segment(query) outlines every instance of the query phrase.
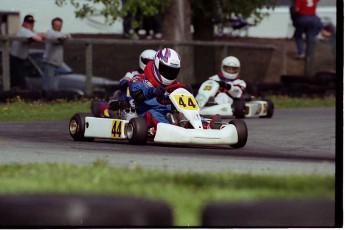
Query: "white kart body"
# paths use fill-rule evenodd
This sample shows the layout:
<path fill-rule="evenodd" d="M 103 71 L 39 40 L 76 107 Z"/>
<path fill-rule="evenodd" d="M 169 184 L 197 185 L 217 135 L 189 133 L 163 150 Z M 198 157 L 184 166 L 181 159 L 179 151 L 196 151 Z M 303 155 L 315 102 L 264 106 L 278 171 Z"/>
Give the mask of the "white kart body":
<path fill-rule="evenodd" d="M 190 92 L 183 88 L 178 88 L 168 95 L 170 99 L 178 111 L 184 114 L 194 128 L 185 128 L 170 124 L 158 123 L 155 135 L 153 141 L 160 143 L 192 144 L 205 144 L 209 145 L 216 144 L 226 144 L 233 145 L 238 143 L 239 138 L 237 129 L 234 124 L 223 124 L 221 129 L 203 129 L 201 118 L 199 112 L 199 107 L 194 97 Z M 85 119 L 85 126 L 84 137 L 89 138 L 123 139 L 128 139 L 127 133 L 127 129 L 129 121 L 127 120 L 86 116 Z"/>
<path fill-rule="evenodd" d="M 212 115 L 218 114 L 223 117 L 229 117 L 234 116 L 233 107 L 232 109 L 233 100 L 230 96 L 224 93 L 217 94 L 219 87 L 219 83 L 213 80 L 206 80 L 200 87 L 197 94 L 196 99 L 200 107 L 200 115 L 207 117 L 214 116 Z M 268 105 L 267 101 L 261 100 L 253 100 L 245 102 L 245 117 L 259 117 L 267 115 L 267 109 Z M 214 104 L 208 106 L 207 104 L 212 96 L 215 100 Z"/>

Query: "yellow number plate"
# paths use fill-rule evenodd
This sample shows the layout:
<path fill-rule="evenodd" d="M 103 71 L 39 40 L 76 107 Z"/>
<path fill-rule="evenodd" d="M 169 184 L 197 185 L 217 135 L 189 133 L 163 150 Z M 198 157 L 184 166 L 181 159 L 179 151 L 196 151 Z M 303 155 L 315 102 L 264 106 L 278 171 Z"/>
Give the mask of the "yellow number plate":
<path fill-rule="evenodd" d="M 198 110 L 199 108 L 197 103 L 194 97 L 193 96 L 183 95 L 174 95 L 174 99 L 176 100 L 178 107 L 179 107 L 186 110 Z"/>
<path fill-rule="evenodd" d="M 122 138 L 123 128 L 122 122 L 123 123 L 121 120 L 113 120 L 112 125 L 111 136 L 112 138 L 116 138 L 117 139 Z"/>

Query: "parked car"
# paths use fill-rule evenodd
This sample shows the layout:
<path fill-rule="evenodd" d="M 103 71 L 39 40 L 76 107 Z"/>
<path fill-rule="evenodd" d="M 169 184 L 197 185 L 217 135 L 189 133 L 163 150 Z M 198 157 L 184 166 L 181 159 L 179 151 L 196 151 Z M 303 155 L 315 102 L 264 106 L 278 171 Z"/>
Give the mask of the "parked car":
<path fill-rule="evenodd" d="M 59 78 L 58 89 L 59 91 L 63 91 L 75 93 L 76 95 L 83 96 L 86 94 L 86 75 L 73 72 L 72 68 L 65 63 L 58 69 L 58 73 L 57 77 Z M 41 91 L 42 80 L 43 72 L 43 68 L 42 57 L 45 50 L 39 49 L 30 49 L 28 58 L 25 64 L 26 66 L 26 77 L 27 89 L 30 91 Z M 104 77 L 92 76 L 93 94 L 96 95 L 101 95 L 108 96 L 112 94 L 118 87 L 120 81 L 108 79 Z M 0 91 L 4 90 L 3 89 L 2 80 L 2 71 L 0 73 Z M 0 49 L 0 70 L 2 70 L 2 54 Z"/>

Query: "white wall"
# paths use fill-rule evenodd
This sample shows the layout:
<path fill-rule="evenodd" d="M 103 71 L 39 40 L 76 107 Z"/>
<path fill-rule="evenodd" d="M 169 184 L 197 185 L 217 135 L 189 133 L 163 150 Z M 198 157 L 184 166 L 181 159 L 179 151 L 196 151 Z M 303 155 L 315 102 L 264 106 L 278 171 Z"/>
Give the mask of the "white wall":
<path fill-rule="evenodd" d="M 259 37 L 282 38 L 291 38 L 294 31 L 294 27 L 292 26 L 292 22 L 290 18 L 289 7 L 278 7 L 273 11 L 263 11 L 265 12 L 269 12 L 271 15 L 263 19 L 257 26 L 249 27 L 248 32 L 248 37 Z M 336 25 L 336 7 L 317 7 L 317 14 L 322 20 L 327 16 L 333 24 Z"/>
<path fill-rule="evenodd" d="M 102 16 L 94 15 L 84 19 L 79 19 L 75 18 L 74 9 L 69 3 L 63 7 L 59 7 L 56 5 L 54 0 L 0 0 L 0 10 L 9 11 L 18 11 L 21 16 L 21 21 L 26 14 L 31 14 L 36 18 L 35 31 L 47 31 L 50 27 L 51 19 L 58 16 L 64 19 L 63 31 L 70 33 L 109 33 L 122 34 L 122 19 L 119 20 L 111 26 L 105 24 Z M 292 26 L 288 6 L 283 7 L 276 7 L 274 11 L 262 11 L 265 12 L 269 12 L 270 16 L 265 18 L 256 26 L 248 27 L 247 35 L 251 37 L 288 38 L 292 36 L 294 29 Z M 336 7 L 319 6 L 317 9 L 317 14 L 321 17 L 329 17 L 336 26 Z"/>
<path fill-rule="evenodd" d="M 113 33 L 122 34 L 122 20 L 117 21 L 116 23 L 111 26 L 107 25 L 103 17 L 95 15 L 84 19 L 78 19 L 75 17 L 74 8 L 68 1 L 68 4 L 62 7 L 55 5 L 55 0 L 0 0 L 0 10 L 7 11 L 15 11 L 19 12 L 21 17 L 21 22 L 26 14 L 32 14 L 37 22 L 36 21 L 34 30 L 42 32 L 46 31 L 51 28 L 51 20 L 55 17 L 60 17 L 64 20 L 63 31 L 70 33 Z"/>

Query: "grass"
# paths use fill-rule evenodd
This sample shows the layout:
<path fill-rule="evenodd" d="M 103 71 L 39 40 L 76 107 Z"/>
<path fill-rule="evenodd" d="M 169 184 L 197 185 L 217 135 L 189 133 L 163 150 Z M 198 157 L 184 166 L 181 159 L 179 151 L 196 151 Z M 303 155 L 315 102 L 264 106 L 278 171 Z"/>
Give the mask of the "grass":
<path fill-rule="evenodd" d="M 25 121 L 34 120 L 38 121 L 43 120 L 69 120 L 75 112 L 86 112 L 90 111 L 90 101 L 85 99 L 78 101 L 73 101 L 57 100 L 53 102 L 46 102 L 40 101 L 26 102 L 18 97 L 5 103 L 0 103 L 0 121 Z M 285 96 L 270 96 L 269 98 L 273 101 L 276 109 L 289 108 L 323 107 L 330 107 L 335 106 L 335 97 L 323 98 L 293 98 Z"/>
<path fill-rule="evenodd" d="M 201 226 L 200 216 L 205 205 L 215 201 L 243 201 L 263 199 L 334 199 L 335 180 L 333 176 L 279 176 L 257 175 L 225 173 L 182 173 L 164 172 L 139 168 L 119 168 L 110 166 L 106 162 L 99 160 L 90 165 L 50 164 L 21 164 L 0 165 L 0 193 L 5 194 L 28 193 L 50 193 L 73 194 L 122 195 L 140 197 L 164 201 L 173 209 L 174 226 Z"/>

